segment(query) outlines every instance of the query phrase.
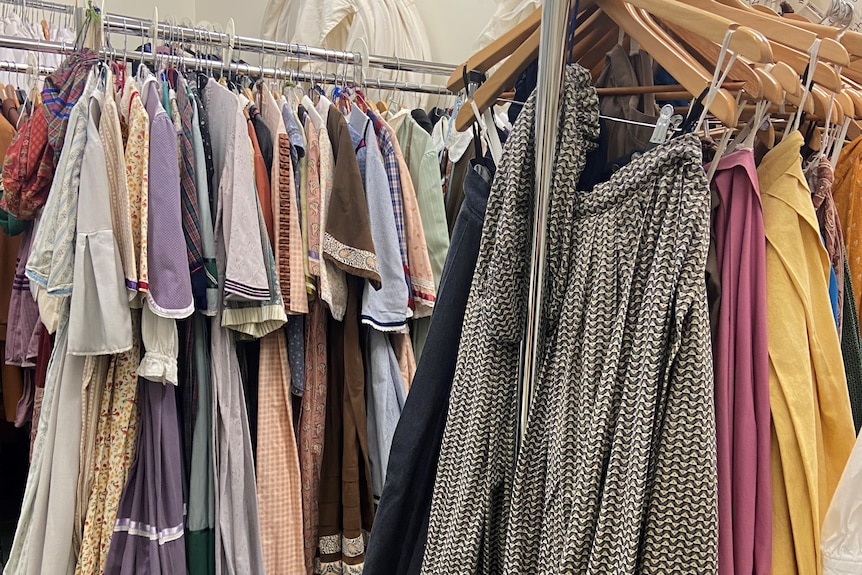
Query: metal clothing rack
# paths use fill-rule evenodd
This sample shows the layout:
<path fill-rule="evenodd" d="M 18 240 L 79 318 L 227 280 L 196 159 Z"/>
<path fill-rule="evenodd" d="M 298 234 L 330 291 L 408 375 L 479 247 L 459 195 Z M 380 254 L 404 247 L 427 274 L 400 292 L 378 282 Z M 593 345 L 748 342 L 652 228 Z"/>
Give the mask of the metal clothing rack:
<path fill-rule="evenodd" d="M 280 57 L 289 57 L 299 60 L 332 63 L 341 66 L 355 66 L 371 68 L 436 75 L 448 76 L 456 69 L 455 65 L 429 61 L 405 59 L 394 56 L 368 55 L 364 57 L 361 53 L 251 37 L 177 24 L 158 22 L 154 25 L 152 20 L 108 13 L 102 16 L 104 32 L 149 38 L 183 42 Z M 78 14 L 83 9 L 68 5 L 42 0 L 0 0 L 0 4 L 5 4 L 67 14 Z M 436 94 L 448 94 L 448 91 L 429 91 L 426 85 L 405 82 L 403 87 L 377 85 L 373 79 L 369 87 L 385 89 L 397 89 Z M 382 84 L 396 84 L 381 79 Z M 315 73 L 315 79 L 321 76 Z"/>
<path fill-rule="evenodd" d="M 572 0 L 544 0 L 542 11 L 536 95 L 536 107 L 535 128 L 536 171 L 531 255 L 530 262 L 527 319 L 521 354 L 521 372 L 519 392 L 519 423 L 516 436 L 516 445 L 520 446 L 527 429 L 532 397 L 540 366 L 537 360 L 541 351 L 542 337 L 542 310 L 545 287 L 548 210 L 553 177 L 560 111 L 567 26 L 572 7 Z"/>
<path fill-rule="evenodd" d="M 100 58 L 148 63 L 158 62 L 191 69 L 221 71 L 253 77 L 347 85 L 353 87 L 445 95 L 452 94 L 443 86 L 412 82 L 403 82 L 373 78 L 351 79 L 346 75 L 310 72 L 288 68 L 276 68 L 236 62 L 225 62 L 176 54 L 155 54 L 147 52 L 121 50 L 105 47 L 99 50 Z M 0 35 L 0 47 L 43 53 L 69 55 L 75 51 L 75 47 L 68 43 L 29 39 Z M 53 69 L 42 67 L 39 71 L 34 70 L 27 64 L 0 61 L 0 70 L 26 72 L 51 73 Z"/>

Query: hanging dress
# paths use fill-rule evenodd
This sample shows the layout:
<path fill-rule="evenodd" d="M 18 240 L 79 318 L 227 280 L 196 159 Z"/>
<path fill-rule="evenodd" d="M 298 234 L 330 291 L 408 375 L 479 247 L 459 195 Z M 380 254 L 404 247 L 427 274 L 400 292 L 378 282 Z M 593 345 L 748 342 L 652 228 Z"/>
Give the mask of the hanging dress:
<path fill-rule="evenodd" d="M 423 575 L 527 574 L 618 574 L 715 573 L 717 558 L 715 436 L 710 342 L 704 275 L 709 238 L 710 194 L 702 166 L 700 141 L 690 134 L 650 151 L 589 192 L 576 192 L 575 186 L 598 132 L 598 102 L 587 71 L 575 65 L 566 71 L 558 149 L 548 217 L 547 281 L 533 401 L 519 453 L 515 450 L 520 342 L 525 324 L 535 163 L 535 93 L 528 101 L 511 134 L 490 195 L 479 257 L 467 309 L 432 503 Z"/>

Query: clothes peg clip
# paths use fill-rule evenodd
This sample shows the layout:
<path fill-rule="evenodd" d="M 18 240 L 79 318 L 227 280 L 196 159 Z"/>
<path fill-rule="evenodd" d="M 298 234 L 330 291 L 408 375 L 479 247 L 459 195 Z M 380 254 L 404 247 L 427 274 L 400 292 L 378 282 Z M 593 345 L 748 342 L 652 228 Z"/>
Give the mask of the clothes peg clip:
<path fill-rule="evenodd" d="M 652 135 L 649 141 L 652 147 L 662 144 L 666 142 L 674 110 L 673 104 L 665 104 L 662 108 Z"/>

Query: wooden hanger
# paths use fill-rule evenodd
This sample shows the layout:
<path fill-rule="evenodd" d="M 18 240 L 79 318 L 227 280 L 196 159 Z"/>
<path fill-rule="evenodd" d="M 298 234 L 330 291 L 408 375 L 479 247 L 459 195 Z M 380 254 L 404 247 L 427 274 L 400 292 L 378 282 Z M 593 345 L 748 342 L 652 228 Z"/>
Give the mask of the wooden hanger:
<path fill-rule="evenodd" d="M 784 92 L 777 80 L 761 69 L 756 71 L 744 58 L 737 58 L 731 69 L 729 77 L 735 80 L 741 80 L 745 82 L 744 91 L 752 100 L 759 100 L 765 97 L 772 103 L 779 104 L 784 101 Z M 717 61 L 721 49 L 718 45 L 695 34 L 690 31 L 676 25 L 665 23 L 666 27 L 696 54 L 700 55 L 699 59 L 705 67 L 709 61 L 714 66 Z M 764 93 L 768 90 L 768 95 Z"/>
<path fill-rule="evenodd" d="M 625 3 L 620 0 L 594 0 L 604 12 L 633 38 L 688 90 L 698 94 L 712 82 L 712 74 L 682 57 L 683 49 L 664 32 L 645 23 L 645 15 L 635 11 L 635 6 L 647 10 L 665 21 L 696 31 L 714 42 L 722 43 L 728 29 L 734 26 L 733 22 L 674 0 L 633 0 Z M 537 29 L 477 91 L 474 100 L 480 112 L 490 106 L 538 54 L 539 29 Z M 763 36 L 750 28 L 740 27 L 734 31 L 730 41 L 730 49 L 757 62 L 772 62 L 772 53 L 769 44 Z M 726 91 L 720 91 L 713 104 L 713 113 L 723 121 L 733 124 L 736 116 L 736 102 Z M 456 119 L 456 128 L 461 132 L 475 120 L 471 106 L 463 106 Z"/>
<path fill-rule="evenodd" d="M 457 92 L 464 88 L 462 71 L 466 68 L 467 71 L 476 71 L 484 73 L 500 62 L 514 53 L 516 49 L 531 37 L 541 24 L 541 8 L 537 9 L 524 20 L 502 36 L 474 54 L 453 72 L 447 83 L 448 89 L 452 92 Z"/>
<path fill-rule="evenodd" d="M 772 41 L 803 52 L 807 52 L 819 36 L 783 19 L 767 15 L 757 11 L 738 8 L 722 3 L 717 0 L 687 0 L 692 5 L 732 20 L 738 24 L 748 26 L 757 30 Z M 842 66 L 847 66 L 851 63 L 847 49 L 836 40 L 829 38 L 821 38 L 822 42 L 818 54 L 819 59 Z"/>
<path fill-rule="evenodd" d="M 770 74 L 781 84 L 785 91 L 786 95 L 800 97 L 803 90 L 800 77 L 787 63 L 779 61 L 771 65 Z"/>
<path fill-rule="evenodd" d="M 757 11 L 768 15 L 773 18 L 779 18 L 783 21 L 791 21 L 794 26 L 813 32 L 822 38 L 829 38 L 839 41 L 847 50 L 851 58 L 862 58 L 862 33 L 823 24 L 815 23 L 798 14 L 791 13 L 780 15 L 764 5 L 760 4 L 749 5 L 741 0 L 716 0 L 722 4 L 748 11 Z"/>

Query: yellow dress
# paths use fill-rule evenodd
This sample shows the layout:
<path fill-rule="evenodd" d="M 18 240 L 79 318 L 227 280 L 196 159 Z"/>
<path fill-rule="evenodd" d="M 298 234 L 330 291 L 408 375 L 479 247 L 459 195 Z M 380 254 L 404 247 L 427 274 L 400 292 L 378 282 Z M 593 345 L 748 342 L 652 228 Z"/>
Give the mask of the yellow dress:
<path fill-rule="evenodd" d="M 828 294 L 829 260 L 821 239 L 818 223 L 802 168 L 799 151 L 804 139 L 795 131 L 766 155 L 758 169 L 766 234 L 767 310 L 770 368 L 770 396 L 772 415 L 773 527 L 773 575 L 818 575 L 822 573 L 820 542 L 820 531 L 826 511 L 854 444 L 855 436 L 839 340 Z"/>

